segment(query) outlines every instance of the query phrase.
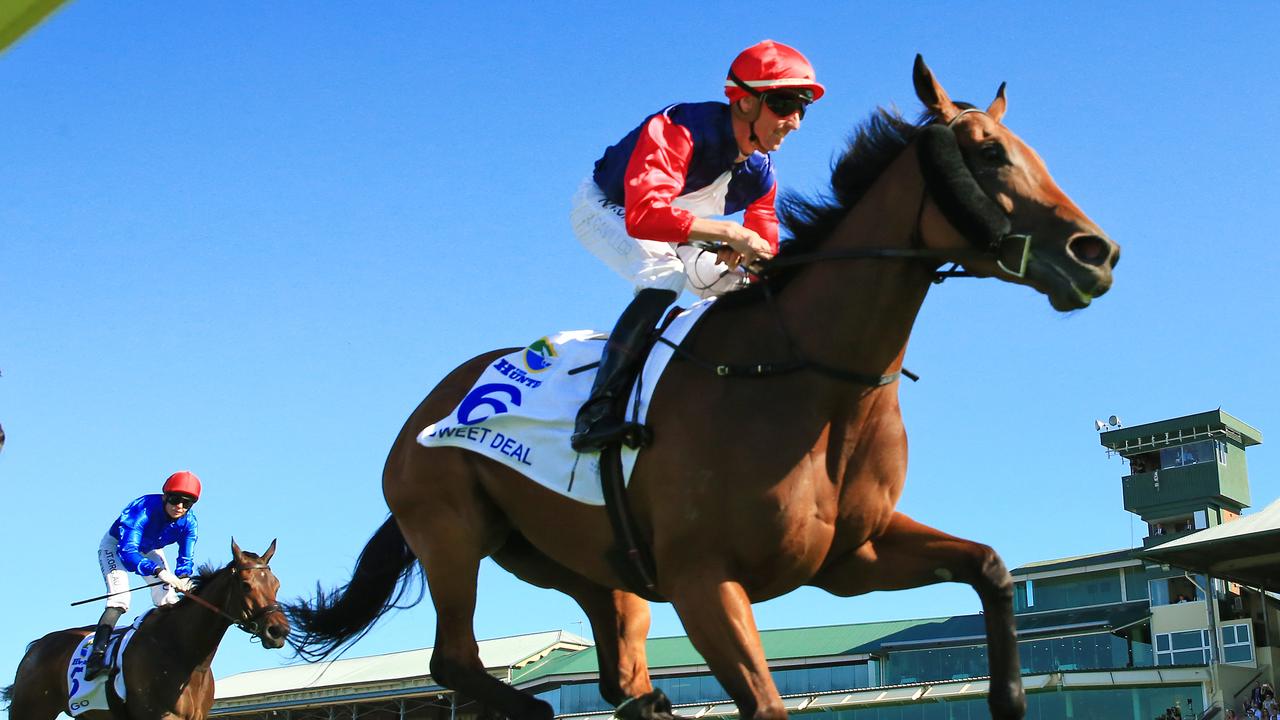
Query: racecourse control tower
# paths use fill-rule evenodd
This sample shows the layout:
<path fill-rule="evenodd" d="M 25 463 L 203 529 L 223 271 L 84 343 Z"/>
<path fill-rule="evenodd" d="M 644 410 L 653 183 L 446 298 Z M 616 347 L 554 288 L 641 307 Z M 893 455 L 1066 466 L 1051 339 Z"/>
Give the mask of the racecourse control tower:
<path fill-rule="evenodd" d="M 1218 409 L 1206 412 L 1129 427 L 1120 427 L 1100 433 L 1100 441 L 1109 454 L 1118 454 L 1129 462 L 1130 473 L 1122 478 L 1124 508 L 1142 518 L 1149 528 L 1143 547 L 1152 547 L 1193 531 L 1216 526 L 1236 519 L 1251 502 L 1245 453 L 1245 448 L 1262 443 L 1261 431 Z"/>

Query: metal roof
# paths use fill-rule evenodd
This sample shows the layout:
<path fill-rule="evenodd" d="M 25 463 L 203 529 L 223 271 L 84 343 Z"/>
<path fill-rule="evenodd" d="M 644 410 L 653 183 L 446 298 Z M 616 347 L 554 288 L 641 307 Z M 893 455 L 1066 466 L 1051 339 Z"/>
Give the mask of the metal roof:
<path fill-rule="evenodd" d="M 1136 565 L 1141 563 L 1135 557 L 1132 550 L 1124 549 L 1076 556 L 1039 561 L 1025 564 L 1010 571 L 1016 577 L 1034 572 L 1042 572 L 1050 570 L 1062 570 L 1107 565 L 1113 563 L 1129 561 Z"/>
<path fill-rule="evenodd" d="M 759 631 L 766 658 L 772 665 L 780 661 L 863 654 L 879 646 L 883 640 L 919 627 L 940 626 L 953 620 L 949 617 Z M 646 655 L 651 672 L 680 668 L 705 666 L 705 661 L 686 636 L 649 639 L 646 644 Z M 520 673 L 513 673 L 512 681 L 525 686 L 535 680 L 551 676 L 594 674 L 598 669 L 595 650 L 592 648 L 537 664 Z"/>
<path fill-rule="evenodd" d="M 432 647 L 365 657 L 347 658 L 312 664 L 302 664 L 236 674 L 217 680 L 215 698 L 219 704 L 234 699 L 271 696 L 275 699 L 283 699 L 288 695 L 312 694 L 325 688 L 364 686 L 370 689 L 396 681 L 413 681 L 420 686 L 431 686 L 429 666 Z M 557 630 L 479 641 L 480 658 L 487 669 L 506 677 L 516 668 L 542 659 L 564 649 L 580 650 L 591 646 L 591 641 L 565 631 Z"/>
<path fill-rule="evenodd" d="M 985 642 L 984 615 L 974 614 L 945 617 L 760 631 L 766 659 L 773 668 L 784 667 L 792 662 L 809 664 L 840 659 L 846 661 L 889 651 Z M 1019 636 L 1115 631 L 1140 621 L 1151 614 L 1148 601 L 1139 601 L 1098 607 L 1016 616 Z M 528 687 L 555 677 L 561 680 L 580 677 L 593 677 L 598 670 L 595 649 L 591 648 L 577 652 L 549 658 L 512 673 L 511 682 L 519 686 Z M 679 673 L 703 669 L 707 664 L 686 636 L 649 639 L 646 644 L 646 654 L 650 670 L 655 675 Z"/>
<path fill-rule="evenodd" d="M 432 648 L 242 673 L 218 680 L 214 715 L 331 704 L 335 702 L 447 692 L 432 681 L 429 670 Z M 766 657 L 773 668 L 865 659 L 874 654 L 940 646 L 981 643 L 986 639 L 982 614 L 760 631 Z M 596 653 L 588 640 L 561 630 L 480 641 L 481 658 L 489 672 L 519 687 L 528 688 L 547 683 L 597 677 Z M 1147 602 L 1134 603 L 1017 616 L 1019 635 L 1026 637 L 1108 631 L 1117 632 L 1149 615 Z M 646 646 L 650 669 L 656 675 L 705 672 L 706 664 L 686 636 L 649 639 Z M 888 702 L 907 691 L 900 688 L 812 695 L 793 699 L 804 706 L 841 705 Z M 909 693 L 985 693 L 985 683 L 977 679 L 955 684 L 913 684 Z M 719 703 L 701 709 L 697 715 L 734 714 L 731 704 Z"/>
<path fill-rule="evenodd" d="M 1119 453 L 1124 456 L 1213 437 L 1227 437 L 1244 448 L 1262 443 L 1262 432 L 1219 408 L 1210 411 L 1138 425 L 1124 427 L 1099 433 L 1100 442 L 1110 453 Z"/>
<path fill-rule="evenodd" d="M 1280 588 L 1280 554 L 1277 550 L 1280 539 L 1280 500 L 1276 500 L 1259 512 L 1188 535 L 1140 552 L 1142 556 L 1166 564 L 1235 581 L 1257 588 Z"/>

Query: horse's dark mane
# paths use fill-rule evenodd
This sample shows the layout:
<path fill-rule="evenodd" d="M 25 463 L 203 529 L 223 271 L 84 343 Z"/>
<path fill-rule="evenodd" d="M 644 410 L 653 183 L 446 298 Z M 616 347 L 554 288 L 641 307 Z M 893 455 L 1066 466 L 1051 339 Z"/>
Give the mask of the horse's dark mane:
<path fill-rule="evenodd" d="M 198 567 L 195 574 L 191 578 L 199 592 L 220 575 L 230 570 L 236 562 L 233 560 L 225 565 L 219 566 L 209 563 L 204 563 Z M 164 611 L 177 608 L 190 604 L 189 598 L 183 595 L 177 603 L 156 609 Z M 247 560 L 257 560 L 261 557 L 250 551 L 242 551 Z"/>
<path fill-rule="evenodd" d="M 922 126 L 908 121 L 893 109 L 877 108 L 868 119 L 855 128 L 844 153 L 833 165 L 830 192 L 827 196 L 812 197 L 793 192 L 784 193 L 780 208 L 780 220 L 790 235 L 783 248 L 785 254 L 798 254 L 814 250 L 831 234 L 842 219 L 861 199 L 880 176 L 914 138 Z"/>
<path fill-rule="evenodd" d="M 915 138 L 921 129 L 937 120 L 937 115 L 925 110 L 914 123 L 908 120 L 895 110 L 878 107 L 865 122 L 856 126 L 844 152 L 833 164 L 830 191 L 816 197 L 788 191 L 781 198 L 779 210 L 780 222 L 789 236 L 783 240 L 778 257 L 792 257 L 814 251 L 827 239 L 852 208 L 859 202 L 888 167 Z M 763 295 L 766 283 L 772 291 L 779 291 L 795 268 L 789 268 L 769 275 L 767 279 L 742 290 L 726 294 L 717 300 L 716 306 L 733 306 L 758 301 Z M 956 103 L 961 108 L 973 107 L 965 103 Z"/>

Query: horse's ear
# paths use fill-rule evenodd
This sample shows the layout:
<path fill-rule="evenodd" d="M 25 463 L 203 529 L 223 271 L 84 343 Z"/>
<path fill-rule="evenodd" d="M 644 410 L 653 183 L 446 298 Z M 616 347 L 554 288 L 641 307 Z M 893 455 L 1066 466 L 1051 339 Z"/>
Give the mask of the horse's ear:
<path fill-rule="evenodd" d="M 263 563 L 268 563 L 276 550 L 277 539 L 273 539 L 273 540 L 269 547 L 260 558 Z"/>
<path fill-rule="evenodd" d="M 938 82 L 924 61 L 921 54 L 916 55 L 913 71 L 913 82 L 917 96 L 925 106 L 929 110 L 935 114 L 944 122 L 949 122 L 958 114 L 959 110 Z"/>
<path fill-rule="evenodd" d="M 236 542 L 233 537 L 231 541 L 231 547 L 233 555 L 233 560 L 240 562 L 242 559 L 243 553 L 241 549 Z"/>
<path fill-rule="evenodd" d="M 997 92 L 996 97 L 985 112 L 996 122 L 1000 122 L 1006 110 L 1007 104 L 1005 92 L 1007 82 L 1002 82 Z"/>

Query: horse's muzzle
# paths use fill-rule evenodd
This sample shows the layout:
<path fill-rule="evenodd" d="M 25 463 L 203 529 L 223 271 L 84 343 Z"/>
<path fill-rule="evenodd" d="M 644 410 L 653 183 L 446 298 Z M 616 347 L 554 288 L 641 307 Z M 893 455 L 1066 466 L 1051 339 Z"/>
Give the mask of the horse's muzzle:
<path fill-rule="evenodd" d="M 287 623 L 268 623 L 259 636 L 264 647 L 272 649 L 278 649 L 282 647 L 291 630 Z"/>
<path fill-rule="evenodd" d="M 1082 234 L 1072 237 L 1067 244 L 1067 252 L 1075 260 L 1083 265 L 1111 270 L 1118 262 L 1120 252 L 1118 245 L 1104 236 L 1089 234 Z"/>

